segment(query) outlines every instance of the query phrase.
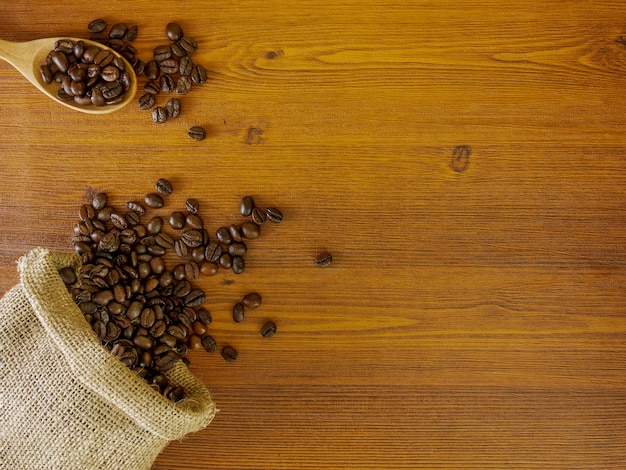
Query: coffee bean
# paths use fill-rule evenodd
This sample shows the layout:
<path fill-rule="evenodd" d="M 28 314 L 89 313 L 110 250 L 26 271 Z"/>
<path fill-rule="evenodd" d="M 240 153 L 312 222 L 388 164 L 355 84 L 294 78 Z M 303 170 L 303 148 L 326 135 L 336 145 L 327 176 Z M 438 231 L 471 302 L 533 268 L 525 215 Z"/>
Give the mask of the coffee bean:
<path fill-rule="evenodd" d="M 177 73 L 179 68 L 178 62 L 174 59 L 169 58 L 159 62 L 159 68 L 161 75 L 162 79 L 164 75 L 169 77 L 171 82 L 171 75 Z M 172 84 L 170 91 L 174 90 L 173 89 L 173 81 Z"/>
<path fill-rule="evenodd" d="M 70 285 L 74 284 L 77 280 L 76 272 L 75 272 L 74 268 L 70 267 L 65 267 L 60 270 L 59 273 L 61 277 L 61 278 L 65 284 Z"/>
<path fill-rule="evenodd" d="M 212 276 L 216 274 L 218 270 L 218 265 L 214 262 L 204 261 L 206 262 L 201 263 L 200 268 L 200 273 L 205 276 Z"/>
<path fill-rule="evenodd" d="M 167 195 L 171 194 L 173 192 L 173 188 L 172 185 L 169 180 L 168 180 L 164 178 L 160 178 L 156 183 L 155 187 L 158 192 L 162 194 Z"/>
<path fill-rule="evenodd" d="M 200 274 L 199 269 L 199 267 L 197 263 L 193 261 L 191 261 L 185 264 L 185 275 L 187 279 L 194 280 L 198 278 Z"/>
<path fill-rule="evenodd" d="M 185 216 L 182 212 L 177 211 L 172 213 L 171 213 L 169 217 L 168 222 L 171 227 L 175 229 L 182 229 L 185 225 L 186 221 L 186 217 Z"/>
<path fill-rule="evenodd" d="M 214 338 L 209 335 L 206 335 L 201 338 L 201 342 L 204 349 L 208 352 L 212 352 L 216 351 L 217 347 L 216 340 L 215 342 Z"/>
<path fill-rule="evenodd" d="M 113 25 L 110 30 L 109 33 L 109 38 L 112 39 L 119 39 L 124 37 L 128 31 L 128 26 L 127 24 L 122 22 L 123 23 L 118 23 Z"/>
<path fill-rule="evenodd" d="M 184 302 L 185 306 L 190 307 L 195 307 L 203 304 L 206 298 L 204 291 L 200 289 L 192 289 L 184 298 Z"/>
<path fill-rule="evenodd" d="M 198 211 L 200 206 L 199 201 L 193 198 L 186 199 L 185 206 L 188 212 L 192 214 L 196 214 Z"/>
<path fill-rule="evenodd" d="M 216 233 L 216 237 L 221 243 L 225 244 L 229 244 L 233 242 L 233 240 L 230 231 L 227 227 L 221 227 L 217 229 Z"/>
<path fill-rule="evenodd" d="M 228 252 L 233 256 L 242 256 L 246 254 L 247 250 L 247 246 L 242 242 L 232 242 L 228 247 Z"/>
<path fill-rule="evenodd" d="M 155 236 L 155 240 L 158 245 L 166 249 L 172 248 L 173 247 L 175 242 L 173 238 L 169 234 L 162 232 L 160 233 L 159 233 Z"/>
<path fill-rule="evenodd" d="M 243 257 L 238 255 L 232 257 L 232 267 L 233 273 L 237 274 L 241 274 L 244 270 L 245 266 L 245 263 Z"/>
<path fill-rule="evenodd" d="M 266 215 L 267 217 L 271 222 L 278 223 L 282 222 L 283 218 L 283 214 L 282 213 L 279 209 L 271 207 L 268 207 L 266 211 Z"/>
<path fill-rule="evenodd" d="M 322 252 L 315 257 L 314 262 L 317 267 L 325 268 L 331 266 L 333 259 L 332 255 L 330 253 L 326 252 Z"/>
<path fill-rule="evenodd" d="M 146 93 L 139 98 L 139 107 L 140 109 L 145 110 L 152 108 L 155 104 L 155 100 L 154 95 L 150 93 Z"/>
<path fill-rule="evenodd" d="M 244 222 L 240 227 L 240 231 L 243 237 L 249 239 L 257 239 L 260 235 L 260 226 L 252 222 Z"/>
<path fill-rule="evenodd" d="M 131 201 L 127 203 L 127 208 L 130 210 L 135 212 L 141 216 L 145 215 L 146 211 L 144 207 L 140 204 L 136 202 L 132 201 Z"/>
<path fill-rule="evenodd" d="M 168 115 L 168 117 L 172 118 L 176 118 L 179 117 L 181 110 L 181 103 L 179 99 L 175 98 L 170 98 L 166 104 L 166 111 Z"/>
<path fill-rule="evenodd" d="M 229 227 L 229 231 L 234 242 L 240 242 L 242 241 L 242 237 L 238 226 L 232 223 Z"/>
<path fill-rule="evenodd" d="M 229 269 L 232 267 L 232 256 L 228 253 L 223 253 L 218 260 L 219 264 L 222 268 Z"/>
<path fill-rule="evenodd" d="M 193 67 L 192 71 L 190 76 L 193 83 L 202 84 L 207 82 L 208 77 L 206 68 L 199 64 Z"/>
<path fill-rule="evenodd" d="M 103 31 L 107 28 L 107 24 L 105 20 L 101 19 L 95 19 L 89 23 L 87 28 L 89 32 L 94 33 L 99 33 Z"/>
<path fill-rule="evenodd" d="M 186 217 L 186 225 L 194 229 L 198 229 L 199 230 L 203 228 L 204 222 L 202 218 L 197 214 L 192 213 L 188 213 Z"/>
<path fill-rule="evenodd" d="M 205 325 L 210 325 L 212 322 L 212 316 L 210 312 L 205 308 L 202 307 L 197 310 L 197 314 L 198 320 L 199 321 Z"/>
<path fill-rule="evenodd" d="M 255 203 L 253 198 L 251 197 L 253 196 L 246 196 L 242 198 L 240 205 L 240 212 L 242 216 L 247 217 L 251 215 L 252 211 L 255 207 Z"/>
<path fill-rule="evenodd" d="M 176 41 L 180 40 L 183 36 L 183 31 L 180 25 L 176 23 L 172 22 L 166 25 L 166 27 L 165 31 L 167 36 L 170 40 L 175 42 Z"/>
<path fill-rule="evenodd" d="M 268 338 L 273 336 L 276 332 L 276 326 L 274 322 L 270 321 L 263 325 L 260 331 L 261 335 L 265 338 Z"/>
<path fill-rule="evenodd" d="M 155 61 L 160 62 L 170 58 L 172 54 L 172 51 L 170 46 L 166 45 L 161 45 L 154 48 L 153 53 L 153 57 Z"/>
<path fill-rule="evenodd" d="M 161 88 L 160 83 L 154 80 L 150 80 L 152 81 L 148 81 L 144 86 L 144 89 L 146 93 L 150 94 L 155 95 L 159 94 L 161 92 Z"/>
<path fill-rule="evenodd" d="M 238 357 L 238 353 L 237 352 L 233 347 L 229 346 L 226 346 L 222 349 L 221 354 L 224 360 L 228 362 L 234 362 L 236 361 Z"/>
<path fill-rule="evenodd" d="M 167 120 L 167 116 L 165 108 L 160 106 L 155 108 L 152 112 L 152 118 L 155 123 L 165 123 Z"/>
<path fill-rule="evenodd" d="M 188 52 L 193 52 L 197 50 L 197 44 L 195 40 L 191 38 L 184 36 L 180 39 L 179 43 L 182 48 Z"/>
<path fill-rule="evenodd" d="M 203 238 L 201 232 L 195 229 L 186 229 L 181 235 L 181 240 L 189 247 L 197 247 L 201 245 Z"/>
<path fill-rule="evenodd" d="M 243 303 L 239 302 L 233 306 L 232 313 L 233 320 L 237 323 L 243 322 L 244 318 L 244 307 Z"/>
<path fill-rule="evenodd" d="M 191 58 L 187 56 L 183 56 L 180 60 L 179 67 L 179 73 L 183 76 L 188 76 L 190 75 L 193 68 L 193 64 Z"/>
<path fill-rule="evenodd" d="M 262 302 L 262 298 L 259 293 L 254 292 L 248 294 L 244 296 L 242 301 L 243 303 L 247 308 L 254 309 L 258 308 L 261 304 Z"/>
<path fill-rule="evenodd" d="M 164 75 L 161 76 L 159 80 L 160 88 L 163 93 L 170 93 L 174 91 L 175 87 L 175 85 L 173 79 L 168 74 L 164 72 Z M 163 68 L 160 69 L 163 71 Z"/>
<path fill-rule="evenodd" d="M 159 208 L 163 207 L 164 203 L 162 196 L 156 193 L 149 193 L 144 197 L 144 201 L 147 206 L 153 208 Z"/>
<path fill-rule="evenodd" d="M 192 82 L 189 76 L 184 75 L 180 77 L 179 77 L 176 83 L 175 90 L 176 88 L 176 93 L 184 95 L 189 93 L 191 91 L 192 87 Z"/>
<path fill-rule="evenodd" d="M 203 127 L 199 126 L 192 126 L 188 131 L 188 136 L 192 139 L 197 141 L 201 141 L 205 139 L 206 137 L 206 131 Z"/>
<path fill-rule="evenodd" d="M 266 215 L 260 208 L 256 207 L 252 210 L 251 217 L 253 222 L 260 226 L 264 223 L 266 219 Z"/>
<path fill-rule="evenodd" d="M 144 73 L 149 81 L 153 82 L 159 78 L 160 72 L 159 64 L 155 60 L 151 60 L 146 63 L 144 69 Z"/>

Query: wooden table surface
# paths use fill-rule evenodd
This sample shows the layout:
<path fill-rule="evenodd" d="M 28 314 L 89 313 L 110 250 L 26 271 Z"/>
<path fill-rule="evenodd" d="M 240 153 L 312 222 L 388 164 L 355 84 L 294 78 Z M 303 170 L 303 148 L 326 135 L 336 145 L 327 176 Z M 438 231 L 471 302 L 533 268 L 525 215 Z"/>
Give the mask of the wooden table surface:
<path fill-rule="evenodd" d="M 106 191 L 117 204 L 142 197 L 160 176 L 173 181 L 172 207 L 197 197 L 210 228 L 237 221 L 240 197 L 252 194 L 259 205 L 280 207 L 285 222 L 265 227 L 261 238 L 250 244 L 246 272 L 201 279 L 214 320 L 212 330 L 219 343 L 230 343 L 240 351 L 237 363 L 226 363 L 218 354 L 192 353 L 191 370 L 207 385 L 221 411 L 209 427 L 167 447 L 154 464 L 154 469 L 520 468 L 615 469 L 626 467 L 626 114 L 626 26 L 623 1 L 370 1 L 292 0 L 90 2 L 33 0 L 0 3 L 1 38 L 22 41 L 49 36 L 85 36 L 87 24 L 95 18 L 138 25 L 137 54 L 149 60 L 153 47 L 165 43 L 164 24 L 177 20 L 199 46 L 193 60 L 209 69 L 209 82 L 182 97 L 182 116 L 159 126 L 134 103 L 113 116 L 92 116 L 74 112 L 48 100 L 7 63 L 1 61 L 0 112 L 0 294 L 18 282 L 15 260 L 38 245 L 69 252 L 79 207 L 95 191 Z M 264 295 L 264 304 L 239 325 L 228 318 L 233 301 L 253 289 Z M 257 329 L 266 318 L 276 321 L 279 331 L 272 339 L 261 339 Z M 192 142 L 185 133 L 191 125 L 205 125 L 209 135 L 204 142 Z M 335 257 L 330 269 L 316 268 L 312 259 L 325 249 Z"/>

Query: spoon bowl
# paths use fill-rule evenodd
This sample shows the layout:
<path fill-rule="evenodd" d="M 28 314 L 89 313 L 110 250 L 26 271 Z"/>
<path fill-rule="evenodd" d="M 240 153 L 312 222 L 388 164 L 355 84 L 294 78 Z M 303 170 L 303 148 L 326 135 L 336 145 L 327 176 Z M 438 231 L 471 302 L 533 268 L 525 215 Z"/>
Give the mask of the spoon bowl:
<path fill-rule="evenodd" d="M 39 39 L 26 42 L 13 42 L 0 39 L 0 58 L 8 62 L 43 93 L 55 101 L 73 110 L 91 114 L 107 114 L 119 110 L 133 100 L 137 90 L 137 78 L 133 68 L 126 58 L 110 47 L 91 40 L 65 37 Z M 109 50 L 116 56 L 123 61 L 130 86 L 125 93 L 123 100 L 118 103 L 102 106 L 77 104 L 74 100 L 66 101 L 57 97 L 57 91 L 60 87 L 60 83 L 46 83 L 41 75 L 40 68 L 45 63 L 50 51 L 54 49 L 56 42 L 64 39 L 69 40 L 75 43 L 81 39 L 87 47 L 95 46 L 103 50 Z"/>

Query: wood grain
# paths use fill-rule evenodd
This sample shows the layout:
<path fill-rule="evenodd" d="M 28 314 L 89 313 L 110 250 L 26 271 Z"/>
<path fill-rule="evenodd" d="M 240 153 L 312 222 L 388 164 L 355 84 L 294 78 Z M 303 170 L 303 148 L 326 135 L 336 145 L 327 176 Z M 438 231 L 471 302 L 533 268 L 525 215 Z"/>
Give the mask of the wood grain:
<path fill-rule="evenodd" d="M 68 251 L 79 205 L 95 190 L 106 190 L 118 204 L 149 192 L 156 178 L 167 175 L 174 183 L 173 206 L 194 195 L 213 229 L 235 220 L 240 197 L 251 193 L 260 205 L 281 207 L 286 221 L 267 228 L 248 253 L 246 272 L 239 277 L 225 274 L 200 282 L 209 294 L 216 338 L 239 349 L 239 361 L 228 365 L 217 355 L 192 353 L 191 368 L 210 389 L 221 411 L 209 428 L 168 446 L 155 464 L 154 469 L 518 468 L 617 469 L 626 466 L 626 254 L 625 115 L 622 96 L 626 83 L 626 35 L 622 1 L 564 1 L 331 1 L 153 2 L 112 2 L 102 7 L 66 0 L 64 9 L 41 0 L 0 4 L 2 38 L 19 41 L 46 36 L 79 36 L 96 16 L 139 25 L 136 47 L 144 58 L 164 40 L 163 25 L 175 19 L 200 44 L 195 59 L 209 68 L 210 82 L 183 98 L 182 117 L 159 127 L 134 105 L 111 117 L 82 116 L 49 102 L 6 63 L 0 63 L 0 175 L 0 293 L 16 283 L 15 259 L 37 245 Z M 264 294 L 264 305 L 239 326 L 227 318 L 232 301 L 252 289 Z M 190 142 L 185 130 L 196 123 L 206 126 L 210 136 L 202 143 Z M 257 328 L 269 317 L 276 321 L 279 333 L 270 340 L 259 337 Z M 315 268 L 312 258 L 324 249 L 335 256 L 331 269 Z"/>

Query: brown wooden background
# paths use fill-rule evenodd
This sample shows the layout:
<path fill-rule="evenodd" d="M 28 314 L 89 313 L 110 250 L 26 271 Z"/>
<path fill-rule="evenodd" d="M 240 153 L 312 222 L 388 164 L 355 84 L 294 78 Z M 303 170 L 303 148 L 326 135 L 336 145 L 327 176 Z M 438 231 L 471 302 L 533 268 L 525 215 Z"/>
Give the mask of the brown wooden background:
<path fill-rule="evenodd" d="M 175 185 L 171 208 L 191 196 L 199 199 L 211 228 L 236 220 L 240 197 L 251 193 L 260 205 L 281 207 L 285 223 L 269 227 L 250 248 L 246 273 L 204 279 L 215 338 L 239 348 L 240 361 L 228 365 L 216 354 L 193 354 L 191 368 L 210 389 L 221 411 L 209 428 L 165 448 L 154 469 L 519 468 L 605 469 L 626 467 L 626 199 L 625 178 L 626 7 L 621 1 L 371 1 L 291 0 L 94 2 L 33 0 L 0 3 L 1 38 L 18 41 L 58 35 L 84 36 L 87 23 L 96 17 L 139 25 L 138 55 L 150 58 L 152 48 L 165 42 L 164 24 L 175 19 L 200 45 L 194 58 L 210 70 L 210 82 L 184 98 L 181 118 L 158 126 L 134 104 L 115 115 L 100 117 L 77 114 L 47 100 L 5 62 L 0 62 L 0 293 L 16 283 L 15 259 L 37 245 L 68 251 L 78 208 L 93 190 L 106 190 L 118 205 L 147 193 L 159 176 L 169 177 Z M 228 319 L 232 301 L 252 289 L 264 294 L 264 305 L 239 326 Z M 268 341 L 257 335 L 260 324 L 267 318 L 275 319 L 280 332 Z M 336 257 L 331 269 L 317 269 L 311 260 L 322 249 Z M 210 131 L 202 144 L 187 139 L 186 128 L 198 123 Z"/>

